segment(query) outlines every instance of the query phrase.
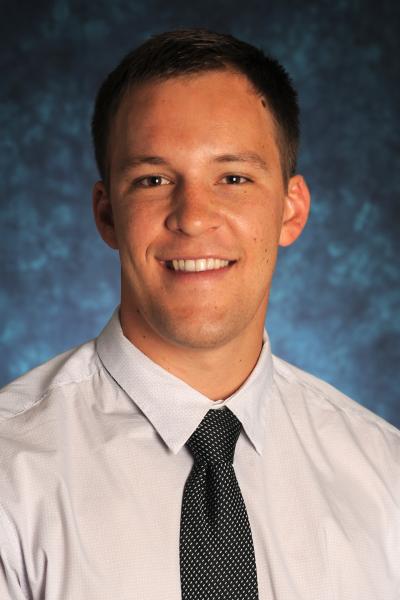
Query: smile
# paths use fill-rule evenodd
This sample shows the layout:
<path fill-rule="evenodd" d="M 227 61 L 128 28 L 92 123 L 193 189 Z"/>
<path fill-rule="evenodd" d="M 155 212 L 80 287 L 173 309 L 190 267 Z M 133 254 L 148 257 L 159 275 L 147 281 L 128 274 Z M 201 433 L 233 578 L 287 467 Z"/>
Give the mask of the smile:
<path fill-rule="evenodd" d="M 177 271 L 194 272 L 217 270 L 224 268 L 237 261 L 230 261 L 225 259 L 215 258 L 199 258 L 197 259 L 173 259 L 166 262 L 166 266 L 171 270 Z"/>

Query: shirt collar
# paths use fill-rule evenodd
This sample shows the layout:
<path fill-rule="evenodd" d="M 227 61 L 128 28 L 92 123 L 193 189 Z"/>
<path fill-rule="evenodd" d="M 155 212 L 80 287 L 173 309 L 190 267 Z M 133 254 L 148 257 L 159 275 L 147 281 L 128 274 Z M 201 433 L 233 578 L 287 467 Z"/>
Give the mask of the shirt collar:
<path fill-rule="evenodd" d="M 213 401 L 161 367 L 142 352 L 124 336 L 119 319 L 119 307 L 117 307 L 109 321 L 96 340 L 96 347 L 99 357 L 105 368 L 113 378 L 124 390 L 149 420 L 170 449 L 175 454 L 179 451 L 197 427 L 209 409 L 216 409 L 227 406 L 241 422 L 244 430 L 257 452 L 262 454 L 266 422 L 267 404 L 272 391 L 273 367 L 269 339 L 265 328 L 263 335 L 263 347 L 254 369 L 240 388 L 232 395 L 223 401 Z"/>

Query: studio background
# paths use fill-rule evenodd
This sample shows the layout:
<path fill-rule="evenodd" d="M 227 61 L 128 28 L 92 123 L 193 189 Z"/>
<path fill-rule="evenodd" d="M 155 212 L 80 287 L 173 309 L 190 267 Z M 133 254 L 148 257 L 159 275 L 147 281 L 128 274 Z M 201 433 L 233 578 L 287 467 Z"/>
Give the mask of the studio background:
<path fill-rule="evenodd" d="M 399 110 L 400 102 L 399 41 L 400 3 L 393 2 L 290 2 L 202 0 L 197 2 L 153 0 L 144 2 L 123 0 L 84 2 L 61 0 L 54 1 L 14 2 L 2 2 L 1 45 L 0 173 L 1 177 L 0 247 L 1 255 L 0 321 L 0 386 L 51 357 L 98 334 L 119 302 L 119 257 L 104 245 L 96 232 L 91 210 L 91 187 L 97 176 L 91 145 L 89 126 L 95 93 L 104 77 L 128 51 L 155 33 L 176 28 L 200 26 L 232 34 L 259 47 L 277 57 L 289 71 L 298 90 L 302 116 L 302 142 L 298 167 L 310 186 L 313 202 L 309 223 L 300 239 L 292 247 L 281 249 L 266 323 L 274 353 L 325 380 L 400 428 L 399 365 L 400 294 L 399 255 Z"/>

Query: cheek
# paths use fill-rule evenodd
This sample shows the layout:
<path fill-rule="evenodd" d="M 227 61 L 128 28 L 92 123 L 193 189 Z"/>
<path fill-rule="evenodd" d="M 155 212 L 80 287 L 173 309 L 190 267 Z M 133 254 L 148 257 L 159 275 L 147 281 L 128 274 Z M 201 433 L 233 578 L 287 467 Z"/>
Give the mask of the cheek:
<path fill-rule="evenodd" d="M 273 270 L 276 261 L 278 249 L 278 244 L 275 230 L 263 231 L 258 232 L 258 236 L 256 235 L 253 236 L 254 251 L 255 263 L 259 272 L 263 274 Z"/>
<path fill-rule="evenodd" d="M 121 250 L 126 254 L 136 258 L 134 260 L 145 260 L 147 250 L 153 240 L 156 238 L 158 229 L 156 222 L 148 210 L 140 209 L 140 207 L 125 205 L 118 215 L 116 225 L 117 235 Z"/>
<path fill-rule="evenodd" d="M 269 286 L 275 268 L 278 252 L 279 229 L 273 221 L 269 220 L 258 224 L 255 228 L 251 239 L 253 252 L 252 259 L 254 262 L 254 276 L 256 280 L 257 286 Z"/>
<path fill-rule="evenodd" d="M 253 207 L 249 207 L 249 212 L 252 208 L 252 218 L 250 219 L 243 217 L 238 224 L 241 230 L 243 238 L 247 240 L 246 245 L 249 252 L 259 261 L 263 262 L 268 258 L 275 255 L 278 245 L 280 232 L 279 221 L 279 216 L 276 211 L 272 210 L 266 212 L 265 209 L 256 211 Z"/>

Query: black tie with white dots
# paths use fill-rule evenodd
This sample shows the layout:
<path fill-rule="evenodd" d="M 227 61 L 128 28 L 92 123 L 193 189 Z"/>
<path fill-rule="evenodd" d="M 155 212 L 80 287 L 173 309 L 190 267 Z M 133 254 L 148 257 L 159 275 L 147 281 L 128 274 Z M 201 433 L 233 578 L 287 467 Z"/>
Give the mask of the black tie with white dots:
<path fill-rule="evenodd" d="M 256 567 L 251 530 L 245 505 L 233 467 L 234 452 L 241 428 L 241 423 L 226 406 L 221 409 L 210 409 L 194 432 L 186 443 L 194 458 L 194 464 L 185 485 L 182 504 L 180 535 L 180 564 L 182 600 L 258 600 L 258 593 Z"/>

